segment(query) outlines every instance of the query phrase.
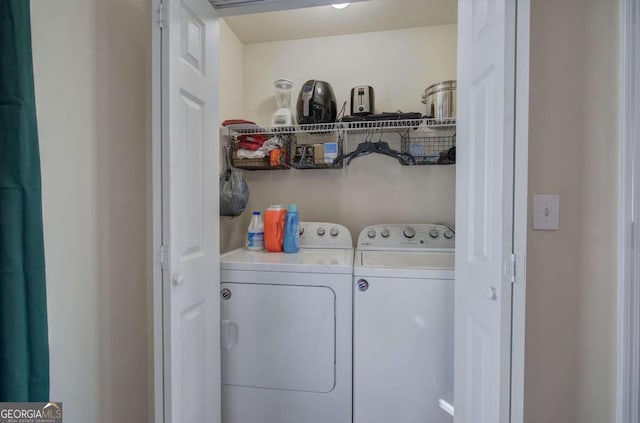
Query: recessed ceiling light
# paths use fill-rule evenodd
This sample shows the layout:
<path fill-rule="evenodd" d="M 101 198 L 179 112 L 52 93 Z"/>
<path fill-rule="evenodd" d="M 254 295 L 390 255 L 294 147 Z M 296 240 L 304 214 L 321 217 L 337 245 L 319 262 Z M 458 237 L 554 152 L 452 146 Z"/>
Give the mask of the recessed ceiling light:
<path fill-rule="evenodd" d="M 337 4 L 332 4 L 332 8 L 333 7 L 336 9 L 343 9 L 347 7 L 350 3 L 341 3 Z"/>

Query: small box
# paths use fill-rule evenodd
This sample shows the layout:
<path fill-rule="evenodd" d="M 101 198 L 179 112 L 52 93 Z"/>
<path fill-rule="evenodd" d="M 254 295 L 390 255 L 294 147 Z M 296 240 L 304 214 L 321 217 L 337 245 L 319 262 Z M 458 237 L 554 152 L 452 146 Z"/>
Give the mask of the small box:
<path fill-rule="evenodd" d="M 325 143 L 324 146 L 323 157 L 324 155 L 324 163 L 329 164 L 333 164 L 333 161 L 337 158 L 338 152 L 338 143 L 333 142 L 331 143 Z"/>
<path fill-rule="evenodd" d="M 324 164 L 324 149 L 322 144 L 315 144 L 314 147 L 314 161 L 316 165 L 323 164 Z"/>
<path fill-rule="evenodd" d="M 314 163 L 314 152 L 315 150 L 314 145 L 305 145 L 304 164 L 307 165 L 313 165 Z"/>
<path fill-rule="evenodd" d="M 296 146 L 294 155 L 293 160 L 294 163 L 304 164 L 305 149 L 305 146 Z"/>

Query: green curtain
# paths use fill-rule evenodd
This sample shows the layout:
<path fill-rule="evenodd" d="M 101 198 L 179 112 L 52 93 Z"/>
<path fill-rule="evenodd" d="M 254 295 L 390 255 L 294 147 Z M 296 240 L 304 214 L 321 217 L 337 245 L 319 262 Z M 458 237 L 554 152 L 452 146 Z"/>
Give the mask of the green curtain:
<path fill-rule="evenodd" d="M 30 5 L 28 0 L 0 0 L 0 402 L 49 401 L 49 363 L 44 254 L 42 220 L 41 181 L 34 90 L 31 38 Z"/>

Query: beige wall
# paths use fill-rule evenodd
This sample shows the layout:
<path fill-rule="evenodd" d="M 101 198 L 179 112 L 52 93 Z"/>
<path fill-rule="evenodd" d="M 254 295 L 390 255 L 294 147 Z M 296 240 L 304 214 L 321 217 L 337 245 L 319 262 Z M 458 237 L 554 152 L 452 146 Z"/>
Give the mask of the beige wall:
<path fill-rule="evenodd" d="M 244 45 L 229 27 L 224 20 L 220 20 L 219 61 L 221 63 L 220 70 L 220 95 L 219 99 L 220 103 L 220 112 L 221 120 L 237 118 L 244 116 Z"/>
<path fill-rule="evenodd" d="M 295 82 L 292 91 L 292 106 L 294 107 L 301 86 L 309 79 L 330 81 L 340 108 L 346 99 L 348 108 L 351 88 L 357 85 L 372 85 L 375 90 L 376 112 L 388 112 L 398 110 L 424 112 L 426 107 L 421 103 L 421 96 L 428 85 L 443 80 L 456 78 L 457 25 L 443 25 L 407 29 L 274 42 L 249 44 L 245 45 L 244 90 L 245 112 L 250 119 L 262 124 L 269 124 L 275 108 L 273 81 L 280 78 L 286 78 Z"/>
<path fill-rule="evenodd" d="M 275 109 L 273 81 L 283 77 L 295 81 L 291 102 L 294 107 L 301 85 L 308 79 L 326 80 L 332 84 L 339 106 L 348 99 L 352 86 L 366 84 L 375 87 L 376 111 L 425 111 L 420 97 L 427 86 L 438 81 L 456 78 L 456 24 L 408 29 L 277 42 L 249 44 L 244 47 L 244 117 L 262 124 L 268 124 Z M 346 170 L 301 170 L 244 172 L 251 194 L 247 213 L 231 222 L 222 219 L 222 227 L 234 227 L 233 235 L 223 241 L 222 251 L 241 245 L 250 219 L 250 210 L 263 210 L 270 204 L 297 203 L 302 220 L 338 222 L 348 227 L 355 239 L 365 225 L 380 223 L 424 223 L 438 221 L 454 222 L 455 166 L 424 166 L 404 167 L 392 158 L 372 155 L 354 161 Z M 387 134 L 383 139 L 388 140 L 393 148 L 400 149 L 399 137 Z M 348 148 L 353 149 L 363 137 L 351 137 Z"/>
<path fill-rule="evenodd" d="M 219 107 L 221 120 L 244 118 L 244 76 L 245 46 L 222 19 L 220 25 L 220 42 L 219 46 L 220 62 L 220 103 Z M 236 218 L 226 217 L 220 217 L 220 251 L 224 252 L 240 246 L 246 230 L 243 217 Z M 224 160 L 223 151 L 221 147 L 221 160 Z M 240 220 L 244 224 L 239 224 Z"/>
<path fill-rule="evenodd" d="M 51 399 L 64 402 L 65 422 L 147 422 L 147 381 L 146 210 L 145 156 L 147 144 L 148 67 L 150 4 L 147 0 L 32 0 L 32 28 L 36 97 L 41 156 L 51 368 Z"/>
<path fill-rule="evenodd" d="M 52 399 L 65 401 L 65 419 L 78 422 L 147 421 L 147 377 L 145 269 L 145 155 L 149 44 L 148 39 L 149 5 L 146 0 L 77 1 L 71 0 L 32 0 L 35 79 L 43 175 L 43 192 L 51 357 Z M 527 423 L 608 423 L 614 421 L 615 371 L 616 149 L 617 11 L 612 2 L 593 0 L 537 0 L 532 2 L 530 169 L 530 193 L 559 193 L 561 197 L 560 232 L 529 232 L 525 409 Z M 433 220 L 453 217 L 453 197 L 442 196 L 429 180 L 453 180 L 454 167 L 401 168 L 380 157 L 355 161 L 348 172 L 307 171 L 245 173 L 254 188 L 253 193 L 264 198 L 251 207 L 263 208 L 269 201 L 303 201 L 302 217 L 313 219 L 329 215 L 346 222 L 354 211 L 366 214 L 365 224 L 395 218 Z M 419 190 L 402 198 L 376 197 L 378 190 L 359 191 L 359 183 L 382 183 L 385 191 L 408 192 L 406 180 L 422 181 Z M 245 107 L 234 101 L 238 96 L 221 85 L 222 118 L 244 116 Z M 244 48 L 226 31 L 232 50 L 226 58 L 243 68 Z M 346 178 L 356 183 L 336 196 L 299 194 L 298 189 L 331 194 Z M 247 223 L 230 223 L 230 238 L 240 243 Z M 429 200 L 428 213 L 418 216 L 401 214 L 403 209 L 419 208 Z M 334 198 L 353 200 L 354 208 L 333 209 Z M 264 91 L 264 106 L 273 107 L 272 93 Z M 434 199 L 447 205 L 437 212 L 431 212 Z M 424 80 L 418 90 L 432 80 L 451 77 L 440 74 Z M 379 100 L 388 94 L 376 85 Z M 267 74 L 269 84 L 282 74 Z M 383 204 L 369 211 L 367 204 Z M 359 222 L 349 223 L 357 230 Z"/>
<path fill-rule="evenodd" d="M 615 421 L 616 319 L 617 123 L 618 39 L 617 2 L 593 0 L 532 0 L 529 167 L 529 197 L 536 193 L 560 193 L 560 230 L 556 232 L 529 231 L 528 250 L 525 396 L 525 421 L 529 423 L 609 423 Z"/>

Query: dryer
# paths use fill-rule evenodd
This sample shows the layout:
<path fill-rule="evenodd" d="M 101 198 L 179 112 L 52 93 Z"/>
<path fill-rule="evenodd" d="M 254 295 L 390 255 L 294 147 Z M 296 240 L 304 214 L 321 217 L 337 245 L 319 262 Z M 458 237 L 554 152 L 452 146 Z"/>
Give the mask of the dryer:
<path fill-rule="evenodd" d="M 351 235 L 345 227 L 337 224 L 313 222 L 300 222 L 300 252 L 292 254 L 251 251 L 243 248 L 221 255 L 221 313 L 222 423 L 352 423 L 352 303 L 353 247 Z"/>
<path fill-rule="evenodd" d="M 354 262 L 354 423 L 422 422 L 449 423 L 453 422 L 453 359 L 454 325 L 454 232 L 452 227 L 430 224 L 392 224 L 369 226 L 360 232 Z"/>

